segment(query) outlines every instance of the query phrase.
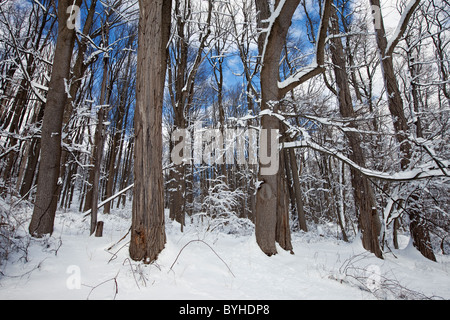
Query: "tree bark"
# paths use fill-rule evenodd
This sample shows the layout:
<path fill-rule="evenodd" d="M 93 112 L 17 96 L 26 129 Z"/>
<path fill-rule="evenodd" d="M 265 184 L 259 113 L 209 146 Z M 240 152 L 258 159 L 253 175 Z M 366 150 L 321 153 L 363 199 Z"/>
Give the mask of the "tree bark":
<path fill-rule="evenodd" d="M 276 230 L 276 241 L 284 250 L 289 251 L 293 254 L 293 249 L 291 241 L 290 227 L 289 220 L 289 202 L 287 181 L 285 173 L 285 153 L 280 151 L 279 170 L 277 175 L 278 181 L 277 209 Z"/>
<path fill-rule="evenodd" d="M 420 214 L 420 208 L 416 207 L 415 203 L 412 206 L 412 210 L 408 211 L 410 221 L 409 226 L 412 239 L 413 246 L 420 251 L 423 256 L 430 260 L 435 262 L 437 261 L 431 244 L 431 240 L 429 231 L 427 227 L 425 219 L 422 218 Z M 410 197 L 416 203 L 419 199 L 418 195 L 414 194 Z"/>
<path fill-rule="evenodd" d="M 70 67 L 75 38 L 75 30 L 68 28 L 66 21 L 69 16 L 67 11 L 70 4 L 61 0 L 58 4 L 58 12 L 59 26 L 52 72 L 47 98 L 47 102 L 44 114 L 41 137 L 41 158 L 39 168 L 38 184 L 34 209 L 29 229 L 30 235 L 38 237 L 53 233 L 54 218 L 58 200 L 58 181 L 60 168 L 62 120 L 67 97 L 65 80 L 69 79 L 70 71 Z M 77 0 L 73 4 L 81 6 L 82 0 Z"/>
<path fill-rule="evenodd" d="M 115 116 L 114 124 L 115 128 L 113 134 L 110 152 L 108 174 L 106 185 L 105 198 L 110 198 L 113 194 L 116 178 L 119 174 L 117 169 L 118 165 L 116 162 L 120 162 L 121 152 L 123 145 L 123 135 L 122 131 L 124 120 L 124 116 L 126 111 L 126 106 L 128 98 L 128 92 L 131 82 L 131 77 L 130 73 L 131 67 L 131 59 L 132 55 L 128 53 L 126 68 L 125 66 L 126 74 L 126 79 L 122 83 L 119 96 L 120 96 Z M 103 214 L 109 214 L 113 202 L 108 202 L 104 207 Z M 131 39 L 130 45 L 134 41 Z M 118 161 L 115 160 L 119 157 Z M 119 146 L 119 150 L 115 150 L 118 148 Z"/>
<path fill-rule="evenodd" d="M 20 191 L 20 195 L 23 197 L 28 198 L 30 189 L 31 191 L 33 181 L 35 176 L 36 168 L 38 163 L 40 150 L 41 140 L 39 137 L 33 137 L 31 141 L 30 148 L 28 154 L 28 158 L 23 180 L 21 186 Z M 40 122 L 43 118 L 44 115 L 45 105 L 42 105 L 39 110 L 36 122 Z"/>
<path fill-rule="evenodd" d="M 392 56 L 393 50 L 392 46 L 389 53 L 387 52 L 388 48 L 388 42 L 384 26 L 384 22 L 381 17 L 379 23 L 379 28 L 376 28 L 376 38 L 380 59 L 382 69 L 385 88 L 388 101 L 388 106 L 393 119 L 393 123 L 397 140 L 400 145 L 400 164 L 402 170 L 406 170 L 409 165 L 411 157 L 411 145 L 407 139 L 408 125 L 403 106 L 403 102 L 395 74 Z M 381 7 L 380 0 L 370 0 L 371 5 L 379 8 Z"/>
<path fill-rule="evenodd" d="M 263 60 L 261 71 L 261 110 L 271 109 L 269 103 L 274 102 L 272 112 L 278 112 L 278 102 L 280 98 L 278 86 L 279 72 L 279 65 L 281 52 L 291 21 L 292 16 L 299 2 L 299 0 L 289 2 L 289 9 L 286 5 L 284 20 L 276 19 L 276 20 L 269 35 L 262 33 L 258 40 L 258 44 L 259 52 Z M 260 185 L 256 193 L 255 222 L 255 232 L 256 240 L 262 251 L 269 256 L 273 255 L 277 253 L 276 246 L 277 235 L 282 231 L 279 228 L 284 225 L 279 222 L 277 231 L 277 218 L 283 216 L 279 212 L 278 191 L 280 170 L 275 174 L 266 175 L 262 173 L 261 165 L 258 178 Z M 270 18 L 271 14 L 268 1 L 264 0 L 256 0 L 256 6 L 258 11 L 259 27 L 268 27 L 266 21 Z M 267 130 L 268 137 L 267 141 L 271 141 L 271 134 L 274 132 L 279 132 L 280 126 L 279 120 L 275 117 L 264 115 L 261 119 L 261 128 Z M 269 143 L 268 146 L 267 155 L 277 151 L 271 149 Z"/>
<path fill-rule="evenodd" d="M 150 263 L 157 259 L 158 254 L 163 250 L 166 240 L 164 218 L 164 197 L 162 163 L 162 113 L 166 66 L 166 48 L 170 33 L 171 9 L 172 0 L 140 0 L 139 38 L 136 92 L 135 127 L 135 152 L 134 173 L 135 181 L 132 214 L 131 239 L 129 249 L 130 257 L 137 261 L 142 260 L 146 263 Z"/>
<path fill-rule="evenodd" d="M 414 10 L 420 2 L 417 0 L 406 18 L 401 23 L 401 31 L 394 40 L 389 47 L 386 35 L 383 18 L 380 13 L 379 28 L 376 28 L 376 37 L 382 71 L 387 97 L 389 110 L 393 119 L 393 124 L 397 141 L 400 146 L 400 166 L 402 170 L 408 170 L 412 156 L 412 148 L 411 144 L 407 138 L 410 130 L 404 110 L 403 102 L 394 69 L 392 56 L 395 46 L 398 42 L 405 31 L 408 21 L 411 17 Z M 433 261 L 437 261 L 431 248 L 429 232 L 423 223 L 414 223 L 417 221 L 422 221 L 419 208 L 414 207 L 409 210 L 410 226 L 410 232 L 413 239 L 413 244 L 424 256 Z M 380 0 L 370 0 L 370 5 L 380 7 Z"/>
<path fill-rule="evenodd" d="M 90 233 L 93 234 L 97 225 L 97 221 L 98 203 L 100 190 L 99 190 L 101 170 L 101 164 L 103 156 L 104 136 L 104 124 L 103 124 L 106 112 L 105 108 L 108 103 L 109 98 L 106 97 L 106 93 L 108 84 L 108 71 L 109 59 L 106 53 L 103 58 L 103 72 L 100 96 L 99 102 L 100 106 L 97 116 L 97 122 L 94 140 L 93 155 L 91 161 L 93 168 L 90 174 L 90 180 L 92 183 L 90 204 L 91 212 L 91 220 Z M 107 22 L 106 24 L 103 37 L 105 40 L 104 46 L 108 46 L 109 38 L 109 25 Z"/>
<path fill-rule="evenodd" d="M 306 222 L 306 218 L 304 210 L 304 204 L 301 192 L 300 181 L 297 162 L 294 149 L 289 149 L 289 159 L 290 167 L 292 174 L 293 184 L 294 188 L 294 192 L 296 203 L 298 219 L 298 224 L 301 230 L 306 232 L 308 231 Z"/>
<path fill-rule="evenodd" d="M 212 29 L 210 27 L 213 9 L 213 0 L 208 0 L 208 9 L 206 21 L 204 24 L 204 29 L 200 34 L 198 46 L 195 50 L 195 56 L 191 58 L 191 51 L 189 51 L 190 37 L 189 23 L 192 23 L 192 4 L 191 0 L 184 1 L 184 7 L 181 0 L 176 0 L 174 3 L 174 10 L 176 17 L 176 36 L 174 39 L 174 43 L 168 51 L 171 53 L 168 55 L 169 65 L 169 69 L 168 73 L 169 79 L 169 92 L 173 109 L 174 125 L 175 129 L 186 129 L 188 122 L 187 117 L 191 109 L 194 96 L 194 89 L 195 79 L 200 66 L 204 58 L 204 51 Z M 170 182 L 169 187 L 170 217 L 180 223 L 181 231 L 185 223 L 186 205 L 186 194 L 189 193 L 186 189 L 186 164 L 182 164 L 171 167 L 169 176 Z"/>
<path fill-rule="evenodd" d="M 381 225 L 376 208 L 376 204 L 373 189 L 368 179 L 355 169 L 351 168 L 352 186 L 354 191 L 355 203 L 359 215 L 358 216 L 362 237 L 363 247 L 367 250 L 374 253 L 377 257 L 382 258 L 382 254 L 379 242 L 379 234 Z M 349 84 L 349 78 L 347 74 L 347 69 L 344 49 L 340 37 L 333 37 L 331 43 L 330 47 L 338 95 L 338 102 L 341 115 L 346 118 L 355 118 L 356 115 L 353 109 L 353 104 Z M 355 132 L 348 132 L 347 134 L 350 150 L 349 158 L 361 167 L 365 167 L 365 159 L 361 145 L 361 140 L 359 134 Z M 331 27 L 330 32 L 334 35 L 339 35 L 339 23 L 335 8 L 333 6 L 330 23 Z M 352 123 L 351 126 L 357 128 L 356 124 Z"/>
<path fill-rule="evenodd" d="M 292 89 L 323 71 L 323 61 L 324 55 L 323 50 L 331 5 L 331 1 L 326 1 L 323 7 L 322 18 L 316 45 L 316 59 L 317 65 L 307 72 L 298 71 L 289 82 L 279 83 L 280 73 L 279 66 L 284 43 L 291 23 L 292 17 L 300 1 L 296 0 L 283 2 L 275 1 L 274 13 L 270 12 L 270 6 L 268 0 L 256 0 L 255 4 L 258 11 L 258 28 L 267 30 L 261 33 L 258 39 L 258 48 L 261 59 L 261 69 L 260 73 L 261 85 L 261 111 L 270 109 L 274 113 L 279 111 L 279 101 Z M 256 240 L 262 251 L 269 256 L 277 253 L 275 242 L 280 239 L 280 234 L 284 234 L 283 239 L 290 238 L 289 222 L 278 220 L 285 219 L 284 206 L 285 201 L 279 198 L 285 196 L 283 185 L 285 181 L 285 176 L 280 177 L 282 170 L 278 170 L 278 174 L 264 174 L 265 167 L 261 163 L 258 179 L 260 184 L 256 194 L 255 219 L 255 230 Z M 278 118 L 268 115 L 263 115 L 261 119 L 261 128 L 267 130 L 269 135 L 280 131 L 280 122 Z M 267 155 L 275 151 L 268 146 Z M 286 228 L 280 231 L 279 227 Z M 271 15 L 276 15 L 272 19 Z"/>

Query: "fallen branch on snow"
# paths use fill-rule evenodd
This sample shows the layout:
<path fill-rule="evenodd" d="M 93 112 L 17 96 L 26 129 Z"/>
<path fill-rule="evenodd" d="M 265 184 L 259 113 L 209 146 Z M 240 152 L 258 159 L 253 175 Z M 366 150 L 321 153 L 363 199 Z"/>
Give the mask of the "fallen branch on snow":
<path fill-rule="evenodd" d="M 183 247 L 178 254 L 176 258 L 172 264 L 168 272 L 170 272 L 184 249 L 190 244 L 194 242 L 199 242 L 203 243 L 209 247 L 213 252 L 225 265 L 228 269 L 231 274 L 232 274 L 234 278 L 235 276 L 228 265 L 227 264 L 217 253 L 209 244 L 202 240 L 191 240 L 185 245 Z"/>

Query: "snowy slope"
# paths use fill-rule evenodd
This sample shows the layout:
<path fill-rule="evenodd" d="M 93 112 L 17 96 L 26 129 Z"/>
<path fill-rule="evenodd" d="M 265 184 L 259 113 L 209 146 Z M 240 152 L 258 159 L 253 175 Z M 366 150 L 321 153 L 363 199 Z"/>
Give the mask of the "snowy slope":
<path fill-rule="evenodd" d="M 130 225 L 130 210 L 113 211 L 109 216 L 99 215 L 105 222 L 104 236 L 100 238 L 89 237 L 89 220 L 83 221 L 82 214 L 71 212 L 57 214 L 54 234 L 51 238 L 30 241 L 25 261 L 23 252 L 11 253 L 7 264 L 1 268 L 0 285 L 0 299 L 231 299 L 375 299 L 424 298 L 429 297 L 450 299 L 450 257 L 438 256 L 439 263 L 430 262 L 423 258 L 409 245 L 386 256 L 385 260 L 380 260 L 365 252 L 358 241 L 348 244 L 326 235 L 322 237 L 317 231 L 293 235 L 294 255 L 279 249 L 279 254 L 269 258 L 260 251 L 251 230 L 245 234 L 228 234 L 218 229 L 209 232 L 207 219 L 188 225 L 181 234 L 178 224 L 168 220 L 166 224 L 167 244 L 156 263 L 148 265 L 131 261 L 128 257 L 128 237 L 117 243 L 127 232 Z"/>

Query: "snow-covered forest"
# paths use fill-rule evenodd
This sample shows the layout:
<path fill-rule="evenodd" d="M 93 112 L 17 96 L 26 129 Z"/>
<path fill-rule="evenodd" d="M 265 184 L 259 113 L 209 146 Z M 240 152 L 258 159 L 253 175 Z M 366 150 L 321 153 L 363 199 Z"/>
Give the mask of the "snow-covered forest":
<path fill-rule="evenodd" d="M 450 299 L 450 2 L 443 0 L 73 0 L 0 0 L 0 299 Z"/>

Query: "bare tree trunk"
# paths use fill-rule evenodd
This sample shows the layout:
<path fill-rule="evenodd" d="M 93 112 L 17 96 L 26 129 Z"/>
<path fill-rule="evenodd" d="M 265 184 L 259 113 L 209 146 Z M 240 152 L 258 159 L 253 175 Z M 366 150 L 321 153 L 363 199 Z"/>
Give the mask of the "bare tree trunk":
<path fill-rule="evenodd" d="M 370 183 L 363 175 L 356 170 L 351 169 L 351 180 L 355 198 L 355 202 L 359 215 L 360 228 L 362 233 L 362 242 L 365 249 L 374 253 L 377 257 L 382 258 L 382 254 L 379 242 L 379 235 L 381 224 L 377 213 L 374 192 Z M 333 62 L 337 88 L 339 107 L 341 115 L 347 118 L 355 118 L 355 112 L 354 112 L 347 71 L 346 61 L 344 60 L 345 54 L 341 40 L 339 37 L 332 38 L 330 48 Z M 361 144 L 361 140 L 359 134 L 354 132 L 348 132 L 347 137 L 349 142 L 350 152 L 349 158 L 361 167 L 365 167 L 365 160 Z M 333 6 L 332 13 L 330 22 L 332 34 L 336 35 L 340 34 L 338 17 Z M 351 127 L 357 127 L 353 123 Z"/>
<path fill-rule="evenodd" d="M 426 220 L 421 217 L 421 209 L 418 205 L 419 197 L 415 192 L 410 197 L 413 202 L 410 209 L 408 210 L 408 214 L 410 221 L 409 225 L 410 231 L 411 236 L 413 241 L 413 246 L 425 257 L 433 261 L 437 261 L 431 244 L 431 240 L 429 231 L 427 225 Z"/>
<path fill-rule="evenodd" d="M 286 177 L 285 172 L 285 153 L 280 151 L 279 170 L 277 175 L 278 181 L 277 209 L 276 232 L 276 241 L 284 250 L 289 251 L 293 254 L 292 247 L 290 230 L 289 217 L 289 204 L 288 189 Z"/>
<path fill-rule="evenodd" d="M 185 174 L 186 170 L 186 166 L 184 163 L 179 165 L 174 165 L 170 170 L 170 186 L 169 184 L 170 192 L 170 202 L 169 206 L 170 210 L 171 218 L 180 223 L 180 227 L 182 232 L 185 224 L 185 217 L 186 209 L 185 205 L 186 187 Z"/>
<path fill-rule="evenodd" d="M 263 252 L 269 256 L 277 253 L 275 244 L 277 236 L 278 191 L 279 181 L 278 175 L 279 169 L 277 174 L 263 175 L 261 167 L 258 177 L 260 184 L 256 194 L 255 221 L 255 234 L 257 243 Z M 280 97 L 278 93 L 279 63 L 282 45 L 286 36 L 290 23 L 290 19 L 282 27 L 279 22 L 276 26 L 279 28 L 280 36 L 277 38 L 278 32 L 271 32 L 273 40 L 280 42 L 269 46 L 266 40 L 267 36 L 263 33 L 259 36 L 258 43 L 259 52 L 264 60 L 261 70 L 261 110 L 270 109 L 269 103 L 279 101 Z M 271 13 L 268 1 L 264 0 L 256 0 L 256 6 L 258 13 L 258 27 L 263 28 L 268 26 L 266 22 L 270 17 Z M 267 130 L 267 141 L 271 141 L 271 135 L 276 131 L 278 135 L 280 127 L 278 118 L 265 115 L 261 119 L 261 128 Z M 268 156 L 277 150 L 271 150 L 269 142 L 266 147 Z M 294 9 L 297 7 L 299 1 L 292 1 Z M 273 108 L 274 113 L 278 111 L 276 104 Z"/>
<path fill-rule="evenodd" d="M 31 141 L 30 149 L 28 155 L 28 160 L 20 190 L 20 195 L 22 196 L 29 195 L 35 175 L 39 157 L 41 143 L 41 139 L 38 137 L 33 137 Z M 40 122 L 43 118 L 44 115 L 45 105 L 41 105 L 36 122 Z"/>
<path fill-rule="evenodd" d="M 188 122 L 187 117 L 191 109 L 194 96 L 194 89 L 195 79 L 200 66 L 204 58 L 204 51 L 212 29 L 210 27 L 213 8 L 213 0 L 208 0 L 208 8 L 206 22 L 201 24 L 203 29 L 200 33 L 200 36 L 196 45 L 195 56 L 191 57 L 191 51 L 189 51 L 191 29 L 190 31 L 189 24 L 193 21 L 191 0 L 176 0 L 174 3 L 176 34 L 170 48 L 168 57 L 169 63 L 168 77 L 169 87 L 169 92 L 174 115 L 173 116 L 175 129 L 186 129 Z M 182 164 L 171 167 L 169 176 L 170 182 L 169 186 L 170 218 L 175 220 L 180 223 L 182 230 L 185 222 L 186 206 L 186 174 L 186 164 Z M 189 63 L 192 57 L 192 64 Z"/>
<path fill-rule="evenodd" d="M 131 238 L 129 252 L 132 259 L 137 261 L 142 260 L 146 263 L 153 262 L 164 247 L 166 242 L 164 216 L 164 193 L 162 163 L 162 113 L 166 66 L 166 48 L 170 34 L 171 8 L 172 0 L 140 0 L 139 38 L 136 93 L 135 126 L 135 153 L 134 174 L 135 180 L 132 215 Z"/>
<path fill-rule="evenodd" d="M 266 31 L 261 33 L 258 39 L 258 48 L 261 59 L 261 69 L 260 73 L 261 85 L 261 110 L 270 110 L 276 113 L 279 109 L 279 101 L 290 91 L 302 83 L 323 71 L 324 56 L 323 51 L 328 23 L 331 1 L 326 0 L 323 8 L 320 31 L 317 37 L 316 56 L 316 66 L 305 73 L 299 72 L 293 76 L 291 81 L 280 84 L 279 79 L 280 72 L 279 67 L 281 55 L 293 15 L 300 1 L 296 0 L 283 2 L 275 1 L 274 13 L 271 13 L 269 1 L 265 0 L 256 0 L 255 4 L 258 11 L 258 27 Z M 258 178 L 260 184 L 256 194 L 255 221 L 255 230 L 256 240 L 262 251 L 270 256 L 277 253 L 275 243 L 280 237 L 280 233 L 284 234 L 283 239 L 290 237 L 289 223 L 277 220 L 285 218 L 284 209 L 285 201 L 279 198 L 285 196 L 283 184 L 285 182 L 284 175 L 280 178 L 282 170 L 275 174 L 267 174 L 264 166 L 260 163 L 260 170 Z M 280 122 L 278 118 L 270 115 L 263 115 L 261 119 L 261 128 L 267 131 L 268 137 L 267 141 L 271 141 L 271 135 L 280 131 Z M 268 155 L 276 151 L 267 143 L 266 150 Z M 277 14 L 271 20 L 271 14 Z M 279 227 L 286 228 L 280 231 Z"/>
<path fill-rule="evenodd" d="M 91 191 L 92 193 L 91 206 L 91 223 L 90 230 L 91 236 L 95 231 L 97 224 L 97 217 L 99 193 L 99 186 L 101 170 L 101 166 L 103 151 L 104 140 L 103 131 L 103 123 L 105 115 L 105 108 L 103 105 L 105 97 L 105 93 L 107 84 L 108 72 L 108 63 L 106 58 L 104 64 L 103 76 L 101 92 L 100 103 L 100 108 L 98 112 L 98 116 L 96 129 L 94 141 L 94 149 L 92 161 L 94 167 L 92 172 L 93 176 L 93 182 Z"/>
<path fill-rule="evenodd" d="M 67 12 L 69 6 L 68 2 L 60 1 L 58 4 L 58 13 L 59 25 L 51 78 L 47 98 L 47 102 L 44 114 L 41 137 L 41 158 L 39 167 L 38 184 L 34 209 L 29 229 L 30 234 L 34 236 L 39 237 L 53 232 L 54 218 L 58 200 L 58 182 L 60 167 L 62 119 L 67 98 L 65 79 L 69 79 L 72 53 L 74 47 L 75 35 L 75 30 L 68 28 L 66 22 L 69 15 Z M 73 4 L 81 6 L 82 0 L 75 0 Z"/>
<path fill-rule="evenodd" d="M 415 64 L 415 60 L 413 56 L 411 45 L 411 40 L 406 36 L 405 40 L 409 49 L 406 53 L 407 57 L 408 69 L 411 79 L 409 84 L 410 86 L 410 97 L 412 106 L 411 110 L 415 126 L 416 136 L 423 139 L 423 131 L 421 118 L 419 108 L 419 89 L 417 83 L 417 79 L 420 74 L 419 67 Z"/>
<path fill-rule="evenodd" d="M 35 20 L 28 26 L 28 34 L 20 48 L 16 33 L 8 22 L 5 23 L 7 27 L 5 31 L 10 33 L 12 40 L 16 57 L 13 66 L 8 71 L 9 78 L 6 78 L 6 89 L 2 92 L 8 95 L 2 95 L 0 102 L 3 108 L 3 102 L 7 101 L 8 96 L 12 94 L 9 88 L 13 82 L 12 77 L 18 68 L 22 71 L 22 79 L 14 99 L 10 102 L 11 106 L 9 111 L 5 111 L 1 117 L 0 126 L 4 129 L 8 128 L 12 135 L 6 139 L 10 147 L 17 146 L 9 151 L 6 164 L 0 171 L 4 171 L 2 175 L 5 182 L 10 180 L 14 173 L 16 167 L 19 167 L 18 160 L 21 155 L 17 150 L 21 149 L 22 141 L 17 139 L 17 135 L 28 112 L 29 108 L 27 108 L 30 101 L 32 90 L 31 80 L 38 66 L 38 60 L 35 53 L 41 51 L 48 43 L 50 37 L 45 36 L 45 30 L 52 30 L 53 26 L 56 22 L 56 18 L 50 16 L 50 10 L 43 9 L 50 6 L 47 2 L 37 7 L 33 7 L 29 17 L 30 21 Z M 21 160 L 21 169 L 25 168 L 25 164 L 28 157 L 25 155 Z M 20 55 L 23 49 L 28 53 L 23 56 Z M 21 183 L 19 175 L 18 185 Z M 0 192 L 5 187 L 1 186 Z M 46 24 L 50 21 L 50 25 Z M 43 104 L 45 103 L 39 98 Z"/>
<path fill-rule="evenodd" d="M 295 152 L 293 148 L 283 150 L 283 155 L 285 159 L 283 163 L 284 163 L 288 189 L 289 187 L 289 193 L 292 202 L 296 209 L 298 221 L 298 227 L 305 232 L 309 231 L 307 229 L 306 218 L 303 206 L 303 202 L 300 185 L 300 181 L 297 162 Z M 285 129 L 283 125 L 282 130 L 284 136 L 285 133 Z M 285 140 L 290 141 L 289 137 L 286 137 Z"/>
<path fill-rule="evenodd" d="M 411 17 L 414 10 L 421 1 L 417 0 L 410 11 L 411 15 L 406 16 L 401 23 L 402 28 L 396 39 L 392 40 L 389 48 L 384 26 L 384 22 L 380 13 L 379 28 L 376 28 L 376 38 L 379 52 L 382 71 L 387 97 L 389 110 L 393 119 L 393 124 L 396 135 L 396 139 L 400 146 L 400 165 L 402 170 L 407 170 L 411 161 L 412 153 L 412 149 L 411 144 L 407 138 L 410 129 L 405 115 L 403 102 L 394 69 L 392 55 L 396 44 L 400 39 L 406 28 L 408 21 Z M 414 240 L 413 244 L 424 256 L 433 261 L 437 261 L 431 248 L 429 233 L 423 222 L 419 223 L 416 221 L 422 221 L 419 208 L 414 207 L 409 210 L 410 224 L 410 231 L 411 235 Z M 380 0 L 370 0 L 371 5 L 380 8 Z"/>
<path fill-rule="evenodd" d="M 119 190 L 123 190 L 127 185 L 128 187 L 128 182 L 131 176 L 131 172 L 130 167 L 131 167 L 132 159 L 131 161 L 134 151 L 134 139 L 130 138 L 129 142 L 128 140 L 128 145 L 125 152 L 124 159 L 122 167 L 121 181 Z M 120 208 L 119 207 L 122 202 L 122 206 L 125 206 L 126 200 L 126 193 L 119 197 L 117 203 L 116 208 Z"/>
<path fill-rule="evenodd" d="M 118 184 L 119 174 L 119 166 L 122 156 L 122 152 L 125 133 L 124 124 L 126 128 L 128 117 L 128 110 L 127 105 L 129 102 L 129 93 L 130 89 L 133 85 L 132 80 L 133 55 L 129 52 L 123 58 L 125 66 L 125 72 L 124 79 L 118 81 L 118 91 L 119 97 L 114 116 L 114 127 L 112 135 L 112 141 L 109 156 L 109 167 L 107 172 L 108 178 L 106 179 L 105 194 L 105 198 L 108 198 L 112 196 L 114 191 L 114 187 Z M 137 34 L 133 34 L 128 40 L 127 47 L 132 47 L 135 42 Z M 112 201 L 105 204 L 103 212 L 105 214 L 109 214 L 110 210 L 113 205 Z"/>
<path fill-rule="evenodd" d="M 306 218 L 304 210 L 304 205 L 302 196 L 301 192 L 300 181 L 297 162 L 294 149 L 288 149 L 289 157 L 290 169 L 292 173 L 292 176 L 294 188 L 294 193 L 296 201 L 297 212 L 298 218 L 298 224 L 301 230 L 306 232 L 308 231 L 306 222 Z"/>
<path fill-rule="evenodd" d="M 103 156 L 104 138 L 104 124 L 103 124 L 106 113 L 106 106 L 109 102 L 109 93 L 107 96 L 108 82 L 108 71 L 109 59 L 106 53 L 103 58 L 103 72 L 100 96 L 99 102 L 100 106 L 97 116 L 97 122 L 94 140 L 93 156 L 91 162 L 94 166 L 90 175 L 90 181 L 92 181 L 90 205 L 91 211 L 91 220 L 90 231 L 91 235 L 94 233 L 97 225 L 97 221 L 98 203 L 100 191 L 100 185 L 101 165 Z M 105 48 L 109 43 L 109 23 L 107 22 L 103 31 L 102 29 Z"/>
<path fill-rule="evenodd" d="M 402 170 L 406 170 L 410 162 L 411 154 L 411 145 L 407 139 L 408 125 L 403 107 L 403 103 L 394 70 L 393 61 L 391 54 L 394 52 L 387 52 L 388 48 L 388 42 L 386 35 L 383 19 L 380 18 L 378 28 L 376 28 L 376 39 L 380 56 L 384 82 L 388 101 L 388 107 L 393 118 L 393 122 L 397 140 L 400 144 L 401 160 L 401 166 Z M 370 0 L 371 5 L 379 8 L 381 7 L 380 0 Z"/>
<path fill-rule="evenodd" d="M 82 84 L 86 69 L 96 60 L 92 59 L 87 60 L 85 54 L 88 48 L 90 36 L 89 33 L 94 21 L 95 11 L 97 0 L 92 0 L 85 21 L 82 32 L 83 36 L 78 44 L 77 53 L 71 73 L 71 77 L 69 81 L 71 85 L 69 89 L 69 95 L 66 104 L 63 117 L 63 127 L 68 123 L 73 113 L 73 109 L 78 92 Z M 70 155 L 64 148 L 61 155 L 61 161 L 60 176 L 64 181 L 65 172 L 67 167 L 66 164 Z M 88 210 L 90 206 L 93 194 L 89 193 Z M 68 144 L 70 143 L 69 139 L 70 135 L 66 135 L 64 142 Z M 71 179 L 71 175 L 68 175 L 66 182 L 70 183 Z M 64 203 L 60 200 L 60 207 Z M 61 190 L 64 186 L 60 186 Z"/>

